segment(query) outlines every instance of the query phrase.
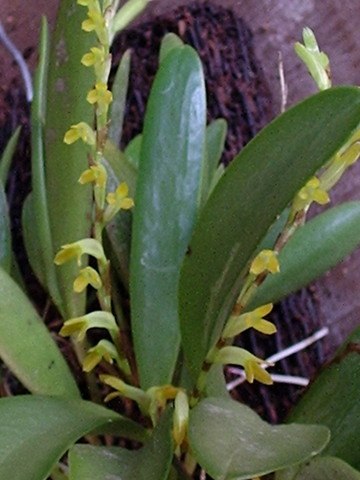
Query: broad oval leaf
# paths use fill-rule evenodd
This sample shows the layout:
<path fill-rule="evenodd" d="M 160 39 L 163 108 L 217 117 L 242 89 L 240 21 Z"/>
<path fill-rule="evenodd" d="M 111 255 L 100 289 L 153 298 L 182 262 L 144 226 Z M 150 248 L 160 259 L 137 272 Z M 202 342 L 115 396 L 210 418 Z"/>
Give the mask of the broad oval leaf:
<path fill-rule="evenodd" d="M 280 270 L 279 274 L 269 276 L 256 292 L 248 307 L 249 311 L 268 302 L 275 302 L 306 285 L 327 271 L 355 249 L 360 243 L 360 202 L 348 202 L 330 209 L 314 218 L 298 229 L 279 254 Z"/>
<path fill-rule="evenodd" d="M 261 240 L 277 217 L 311 176 L 343 145 L 358 126 L 360 119 L 360 90 L 352 87 L 338 87 L 315 95 L 286 112 L 261 131 L 242 151 L 224 173 L 202 211 L 198 221 L 182 268 L 179 293 L 182 340 L 185 355 L 194 379 L 198 376 L 202 363 L 208 351 L 217 340 L 239 293 L 242 281 L 240 274 L 246 266 Z"/>
<path fill-rule="evenodd" d="M 354 469 L 345 462 L 335 457 L 320 456 L 313 459 L 300 468 L 295 467 L 294 472 L 292 469 L 283 471 L 276 474 L 276 480 L 360 480 L 360 472 Z"/>
<path fill-rule="evenodd" d="M 345 343 L 334 359 L 320 374 L 316 380 L 312 383 L 291 413 L 289 420 L 304 423 L 313 423 L 325 425 L 331 430 L 331 439 L 324 453 L 331 456 L 338 457 L 360 471 L 360 453 L 359 449 L 360 427 L 360 404 L 359 400 L 360 384 L 360 328 L 358 327 Z"/>
<path fill-rule="evenodd" d="M 0 268 L 0 357 L 23 384 L 33 393 L 52 395 L 59 395 L 72 398 L 79 398 L 79 393 L 75 381 L 61 353 L 43 322 L 21 289 L 7 273 Z"/>
<path fill-rule="evenodd" d="M 216 480 L 235 480 L 249 479 L 309 460 L 323 449 L 329 440 L 329 431 L 326 427 L 318 426 L 306 426 L 294 424 L 290 425 L 272 426 L 263 421 L 257 414 L 248 407 L 233 400 L 222 398 L 209 398 L 200 402 L 192 411 L 190 415 L 189 432 L 189 440 L 192 451 L 196 459 L 209 475 Z"/>
<path fill-rule="evenodd" d="M 130 286 L 132 313 L 132 329 L 141 386 L 146 389 L 153 385 L 159 385 L 171 382 L 179 348 L 180 339 L 177 294 L 180 266 L 188 244 L 200 201 L 200 186 L 205 145 L 206 112 L 205 89 L 202 67 L 196 52 L 188 46 L 172 49 L 161 64 L 150 95 L 146 114 L 142 142 L 141 157 L 136 192 L 131 252 L 130 276 Z"/>
<path fill-rule="evenodd" d="M 51 43 L 51 51 L 49 63 L 45 131 L 45 152 L 46 192 L 54 256 L 62 245 L 88 237 L 91 227 L 91 187 L 77 183 L 81 173 L 88 167 L 87 148 L 81 141 L 68 146 L 63 142 L 64 134 L 72 125 L 82 121 L 93 125 L 94 113 L 93 107 L 86 101 L 86 95 L 93 86 L 94 80 L 88 69 L 81 64 L 81 57 L 96 44 L 95 33 L 84 32 L 81 28 L 82 21 L 86 19 L 86 10 L 72 0 L 62 0 L 60 6 Z M 85 295 L 74 293 L 72 285 L 78 269 L 75 261 L 55 268 L 62 301 L 62 313 L 69 317 L 79 316 L 84 312 Z"/>
<path fill-rule="evenodd" d="M 145 436 L 142 427 L 110 410 L 90 402 L 82 400 L 72 400 L 56 397 L 29 395 L 0 399 L 0 422 L 1 426 L 0 447 L 0 478 L 5 479 L 16 478 L 16 480 L 45 480 L 56 463 L 73 444 L 80 438 L 94 431 L 106 431 L 110 429 L 120 435 L 139 440 L 143 440 Z"/>
<path fill-rule="evenodd" d="M 131 451 L 118 447 L 97 447 L 86 445 L 77 445 L 70 450 L 69 455 L 69 459 L 70 473 L 69 480 L 103 480 L 108 478 L 112 480 L 167 480 L 171 464 L 173 453 L 173 447 L 171 427 L 172 412 L 168 411 L 163 417 L 157 427 L 156 427 L 152 436 L 141 449 L 135 451 Z"/>

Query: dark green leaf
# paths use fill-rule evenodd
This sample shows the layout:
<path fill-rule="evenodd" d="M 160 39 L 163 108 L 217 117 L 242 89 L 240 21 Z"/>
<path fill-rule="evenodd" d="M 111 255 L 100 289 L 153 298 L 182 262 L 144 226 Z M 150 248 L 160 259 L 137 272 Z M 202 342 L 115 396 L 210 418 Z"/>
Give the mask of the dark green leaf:
<path fill-rule="evenodd" d="M 356 470 L 340 459 L 333 457 L 324 457 L 320 456 L 313 459 L 308 463 L 301 467 L 300 469 L 296 467 L 294 470 L 290 469 L 291 470 L 280 471 L 276 476 L 276 480 L 360 480 L 360 472 Z"/>
<path fill-rule="evenodd" d="M 190 237 L 200 201 L 200 182 L 205 146 L 206 111 L 204 79 L 200 59 L 191 47 L 174 48 L 162 62 L 151 92 L 145 119 L 140 164 L 135 203 L 132 244 L 130 288 L 131 292 L 133 337 L 142 388 L 169 383 L 174 371 L 180 340 L 177 293 L 180 267 Z"/>
<path fill-rule="evenodd" d="M 192 411 L 190 415 L 189 434 L 190 446 L 195 457 L 200 464 L 214 480 L 235 480 L 249 479 L 309 460 L 323 449 L 329 439 L 329 432 L 326 427 L 316 426 L 290 425 L 272 426 L 263 421 L 257 414 L 248 407 L 230 399 L 218 398 L 209 398 L 202 401 Z"/>
<path fill-rule="evenodd" d="M 6 185 L 8 174 L 13 156 L 16 149 L 19 137 L 21 131 L 21 127 L 18 127 L 12 135 L 7 144 L 4 151 L 1 156 L 0 163 L 0 181 L 4 185 Z"/>
<path fill-rule="evenodd" d="M 184 45 L 183 42 L 176 34 L 172 33 L 167 33 L 164 37 L 161 43 L 159 58 L 159 62 L 162 63 L 166 57 L 174 48 L 178 48 Z"/>
<path fill-rule="evenodd" d="M 84 32 L 81 28 L 81 23 L 86 17 L 86 9 L 71 0 L 63 0 L 60 4 L 56 25 L 51 44 L 49 67 L 46 110 L 45 151 L 46 189 L 54 256 L 62 245 L 76 241 L 89 236 L 91 225 L 91 188 L 77 183 L 81 173 L 88 167 L 87 148 L 81 141 L 68 146 L 63 142 L 64 134 L 72 125 L 82 121 L 93 125 L 94 109 L 86 100 L 86 95 L 94 85 L 94 78 L 89 69 L 81 65 L 81 57 L 97 43 L 95 33 Z M 78 269 L 75 261 L 55 268 L 62 301 L 62 313 L 68 317 L 80 316 L 84 311 L 85 295 L 74 293 L 72 285 Z"/>
<path fill-rule="evenodd" d="M 185 258 L 180 281 L 180 312 L 183 347 L 193 377 L 197 378 L 202 363 L 207 353 L 217 340 L 240 291 L 242 280 L 240 273 L 244 270 L 261 240 L 277 217 L 311 176 L 344 144 L 357 127 L 360 119 L 360 90 L 350 87 L 340 87 L 319 93 L 286 112 L 260 132 L 242 151 L 225 172 L 202 211 L 190 244 L 189 254 Z"/>
<path fill-rule="evenodd" d="M 173 452 L 171 425 L 171 411 L 168 411 L 164 416 L 155 430 L 153 435 L 140 450 L 131 451 L 118 447 L 97 447 L 82 445 L 77 445 L 71 449 L 69 454 L 70 476 L 68 480 L 103 480 L 108 478 L 112 480 L 166 480 L 170 469 Z"/>
<path fill-rule="evenodd" d="M 110 120 L 108 134 L 109 139 L 116 145 L 119 146 L 121 140 L 127 94 L 128 88 L 130 68 L 131 54 L 130 50 L 128 50 L 124 53 L 117 70 L 112 88 L 113 100 L 110 107 Z"/>
<path fill-rule="evenodd" d="M 12 253 L 11 242 L 11 237 L 10 224 L 8 212 L 8 208 L 6 196 L 3 184 L 0 179 L 0 267 L 9 272 L 11 268 Z"/>
<path fill-rule="evenodd" d="M 64 398 L 29 395 L 0 399 L 0 422 L 1 426 L 0 447 L 0 478 L 4 479 L 29 480 L 45 480 L 56 463 L 70 447 L 81 437 L 96 430 L 107 429 L 109 425 L 121 435 L 139 439 L 144 437 L 143 430 L 140 426 L 112 411 L 87 401 L 79 400 L 69 400 Z"/>
<path fill-rule="evenodd" d="M 60 395 L 75 398 L 79 396 L 78 389 L 67 364 L 48 330 L 30 302 L 19 287 L 6 272 L 0 268 L 0 356 L 16 376 L 31 392 L 50 395 Z"/>
<path fill-rule="evenodd" d="M 315 423 L 328 426 L 331 431 L 331 440 L 324 453 L 331 456 L 338 457 L 360 471 L 360 452 L 359 448 L 360 428 L 360 404 L 359 400 L 360 384 L 360 328 L 356 329 L 339 352 L 331 364 L 322 371 L 319 376 L 311 385 L 294 409 L 289 420 L 304 423 Z"/>
<path fill-rule="evenodd" d="M 319 215 L 298 229 L 280 253 L 279 257 L 280 267 L 280 274 L 270 275 L 257 291 L 249 306 L 249 310 L 270 302 L 275 302 L 306 285 L 324 273 L 340 261 L 360 244 L 360 202 L 348 202 L 342 205 L 332 208 Z"/>

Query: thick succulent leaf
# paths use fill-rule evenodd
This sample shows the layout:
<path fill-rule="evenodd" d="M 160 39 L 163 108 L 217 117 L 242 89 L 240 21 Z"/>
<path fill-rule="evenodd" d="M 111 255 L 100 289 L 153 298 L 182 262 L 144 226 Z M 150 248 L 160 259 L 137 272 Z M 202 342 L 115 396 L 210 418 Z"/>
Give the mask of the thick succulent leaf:
<path fill-rule="evenodd" d="M 193 378 L 197 377 L 206 354 L 218 338 L 240 290 L 242 280 L 240 274 L 247 265 L 258 245 L 277 217 L 311 176 L 343 145 L 358 126 L 360 118 L 360 90 L 350 87 L 340 87 L 322 92 L 308 99 L 286 112 L 261 131 L 242 151 L 224 173 L 202 211 L 194 232 L 182 270 L 180 284 L 180 312 L 183 347 Z"/>
<path fill-rule="evenodd" d="M 128 89 L 131 55 L 130 49 L 124 53 L 117 70 L 112 88 L 113 100 L 110 107 L 110 119 L 108 133 L 108 137 L 115 145 L 119 146 L 121 141 L 124 117 L 127 93 Z"/>
<path fill-rule="evenodd" d="M 189 441 L 193 454 L 199 463 L 214 480 L 235 480 L 249 479 L 309 460 L 323 449 L 329 439 L 329 431 L 326 427 L 318 426 L 306 426 L 294 424 L 290 425 L 272 426 L 263 421 L 257 414 L 248 407 L 233 400 L 222 398 L 209 398 L 200 402 L 192 411 L 190 415 L 189 432 Z"/>
<path fill-rule="evenodd" d="M 276 473 L 276 480 L 360 480 L 360 472 L 354 469 L 344 461 L 334 457 L 318 456 L 300 468 L 295 467 L 295 470 L 290 469 Z"/>
<path fill-rule="evenodd" d="M 87 401 L 79 400 L 73 400 L 57 397 L 27 395 L 0 399 L 0 422 L 1 426 L 0 447 L 0 478 L 5 479 L 16 478 L 16 480 L 45 480 L 56 463 L 63 455 L 78 439 L 91 432 L 111 429 L 123 436 L 129 436 L 129 438 L 141 439 L 145 436 L 142 427 L 112 411 Z M 14 468 L 16 472 L 14 477 Z"/>
<path fill-rule="evenodd" d="M 3 184 L 0 179 L 0 267 L 9 272 L 11 268 L 11 259 L 12 255 L 11 242 L 11 237 L 10 224 L 8 212 L 8 208 L 6 196 Z"/>
<path fill-rule="evenodd" d="M 82 445 L 77 445 L 70 450 L 69 457 L 70 475 L 68 480 L 103 480 L 108 478 L 112 480 L 166 480 L 171 466 L 173 451 L 171 425 L 171 416 L 172 412 L 168 411 L 163 417 L 158 426 L 156 427 L 152 436 L 141 449 L 135 451 L 131 451 L 118 447 L 98 447 Z"/>
<path fill-rule="evenodd" d="M 360 202 L 348 202 L 330 209 L 314 218 L 298 229 L 280 253 L 279 257 L 280 267 L 280 274 L 270 275 L 257 291 L 249 305 L 250 310 L 266 303 L 275 302 L 306 285 L 324 273 L 339 262 L 360 244 Z"/>
<path fill-rule="evenodd" d="M 13 156 L 15 152 L 21 130 L 21 127 L 18 127 L 12 135 L 7 144 L 1 156 L 0 161 L 0 182 L 6 185 L 8 174 Z"/>
<path fill-rule="evenodd" d="M 305 423 L 313 423 L 325 425 L 331 430 L 331 440 L 324 453 L 331 456 L 339 457 L 356 469 L 360 471 L 360 452 L 359 448 L 360 428 L 360 405 L 359 401 L 360 383 L 360 328 L 357 328 L 338 353 L 330 365 L 325 368 L 310 386 L 292 412 L 288 421 Z"/>
<path fill-rule="evenodd" d="M 0 268 L 0 357 L 18 378 L 31 392 L 46 395 L 60 395 L 76 399 L 79 395 L 77 387 L 69 368 L 61 353 L 43 322 L 23 292 L 7 273 Z"/>
<path fill-rule="evenodd" d="M 167 33 L 164 37 L 161 43 L 160 50 L 159 58 L 159 62 L 162 63 L 166 57 L 174 48 L 178 48 L 184 45 L 183 41 L 176 34 L 172 33 Z"/>
<path fill-rule="evenodd" d="M 177 295 L 180 266 L 188 244 L 200 201 L 200 185 L 205 147 L 206 113 L 204 78 L 200 61 L 195 51 L 188 46 L 172 49 L 161 64 L 150 95 L 145 119 L 139 172 L 136 192 L 132 240 L 130 289 L 132 308 L 132 329 L 136 356 L 142 388 L 164 384 L 171 381 L 178 353 L 180 339 Z"/>
<path fill-rule="evenodd" d="M 88 237 L 91 225 L 91 188 L 77 183 L 81 173 L 88 167 L 87 148 L 79 141 L 69 146 L 63 142 L 64 134 L 72 125 L 82 121 L 93 125 L 93 108 L 86 100 L 86 95 L 93 86 L 94 78 L 90 70 L 81 64 L 81 57 L 97 43 L 94 33 L 83 32 L 80 25 L 86 17 L 86 9 L 71 0 L 63 0 L 60 4 L 55 30 L 52 38 L 49 65 L 46 112 L 45 153 L 46 187 L 49 217 L 54 255 L 62 245 Z M 85 294 L 74 294 L 72 285 L 78 269 L 75 261 L 56 268 L 62 303 L 62 312 L 69 317 L 80 315 L 84 312 Z"/>

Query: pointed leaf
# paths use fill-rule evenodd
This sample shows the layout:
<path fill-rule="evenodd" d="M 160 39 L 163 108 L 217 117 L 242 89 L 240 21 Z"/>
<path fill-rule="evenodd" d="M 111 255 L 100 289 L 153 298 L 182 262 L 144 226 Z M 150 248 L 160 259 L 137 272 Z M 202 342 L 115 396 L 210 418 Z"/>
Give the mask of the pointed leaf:
<path fill-rule="evenodd" d="M 360 405 L 359 401 L 360 383 L 360 327 L 358 327 L 345 343 L 329 366 L 324 369 L 319 376 L 310 386 L 292 412 L 289 420 L 304 423 L 313 423 L 325 425 L 331 430 L 331 440 L 325 451 L 326 455 L 335 456 L 340 458 L 360 471 L 360 454 L 359 450 L 360 426 Z"/>
<path fill-rule="evenodd" d="M 360 243 L 360 202 L 348 202 L 330 209 L 314 218 L 298 229 L 280 253 L 279 257 L 280 267 L 280 274 L 270 275 L 257 291 L 250 303 L 248 309 L 252 310 L 258 306 L 277 301 L 311 282 L 335 265 L 354 250 Z"/>
<path fill-rule="evenodd" d="M 21 127 L 17 127 L 17 128 L 7 143 L 5 149 L 1 155 L 0 164 L 0 181 L 5 185 L 6 185 L 8 174 L 11 164 L 12 159 L 16 149 L 19 137 L 21 131 Z"/>
<path fill-rule="evenodd" d="M 360 118 L 360 90 L 350 87 L 340 87 L 322 92 L 308 99 L 286 112 L 260 132 L 242 151 L 225 172 L 202 211 L 194 232 L 182 270 L 180 284 L 180 310 L 183 347 L 193 377 L 197 378 L 202 363 L 208 351 L 217 340 L 239 293 L 242 280 L 240 274 L 245 268 L 261 240 L 277 217 L 306 182 L 346 141 L 358 126 Z"/>
<path fill-rule="evenodd" d="M 173 33 L 167 33 L 162 40 L 160 48 L 159 58 L 159 62 L 162 63 L 166 57 L 174 48 L 178 48 L 184 45 L 184 44 L 180 37 Z"/>
<path fill-rule="evenodd" d="M 360 472 L 356 470 L 340 459 L 333 457 L 324 457 L 320 456 L 313 459 L 308 463 L 301 467 L 300 470 L 296 468 L 297 473 L 285 471 L 283 472 L 279 472 L 276 476 L 276 480 L 360 480 Z"/>
<path fill-rule="evenodd" d="M 60 395 L 72 398 L 78 398 L 79 394 L 76 384 L 67 364 L 45 325 L 23 292 L 7 273 L 0 268 L 0 356 L 10 369 L 29 390 L 35 393 L 51 395 Z"/>
<path fill-rule="evenodd" d="M 204 80 L 200 60 L 192 48 L 187 46 L 171 50 L 162 63 L 154 83 L 148 104 L 143 135 L 140 166 L 136 193 L 132 239 L 131 276 L 132 327 L 136 355 L 142 388 L 170 383 L 177 358 L 180 338 L 177 295 L 180 266 L 190 238 L 200 199 L 200 182 L 205 143 L 206 109 Z"/>
<path fill-rule="evenodd" d="M 115 76 L 112 88 L 113 100 L 110 107 L 110 118 L 108 134 L 108 138 L 117 146 L 119 146 L 121 141 L 124 117 L 126 103 L 126 99 L 128 88 L 130 68 L 131 54 L 130 50 L 127 50 L 122 57 Z"/>
<path fill-rule="evenodd" d="M 11 268 L 11 260 L 12 254 L 11 241 L 10 220 L 9 222 L 8 208 L 6 196 L 3 184 L 0 179 L 0 267 L 9 272 Z"/>
<path fill-rule="evenodd" d="M 93 108 L 86 100 L 86 95 L 93 86 L 94 78 L 90 69 L 81 65 L 81 58 L 96 42 L 95 34 L 86 32 L 81 29 L 81 23 L 86 17 L 86 10 L 72 0 L 61 0 L 56 25 L 51 44 L 49 67 L 46 110 L 45 153 L 46 188 L 49 216 L 54 254 L 59 250 L 62 245 L 76 241 L 89 236 L 91 225 L 91 188 L 78 183 L 79 176 L 88 166 L 87 149 L 81 141 L 68 146 L 63 142 L 64 134 L 72 125 L 82 121 L 92 125 L 94 116 Z M 68 317 L 81 315 L 84 311 L 85 295 L 74 293 L 72 285 L 77 272 L 76 262 L 70 262 L 55 269 L 61 294 L 63 314 Z"/>
<path fill-rule="evenodd" d="M 309 460 L 323 449 L 329 439 L 329 432 L 326 427 L 316 426 L 290 425 L 272 426 L 263 421 L 259 416 L 248 407 L 230 399 L 218 398 L 209 398 L 200 402 L 192 411 L 190 415 L 189 434 L 190 446 L 195 457 L 200 464 L 214 480 L 235 480 L 249 479 L 269 473 L 285 467 Z"/>
<path fill-rule="evenodd" d="M 0 422 L 1 426 L 0 447 L 0 478 L 5 479 L 16 478 L 16 480 L 45 480 L 53 467 L 68 449 L 81 437 L 96 430 L 116 429 L 119 434 L 140 440 L 144 437 L 143 430 L 140 426 L 110 410 L 87 401 L 79 400 L 70 400 L 62 398 L 29 395 L 0 399 Z M 14 477 L 14 468 L 16 473 Z"/>
<path fill-rule="evenodd" d="M 71 449 L 69 455 L 70 475 L 69 480 L 102 480 L 108 478 L 112 480 L 166 480 L 170 469 L 173 452 L 171 425 L 171 411 L 169 411 L 163 417 L 150 439 L 141 449 L 134 451 L 130 451 L 123 448 L 115 447 L 97 447 L 82 445 L 77 445 Z"/>

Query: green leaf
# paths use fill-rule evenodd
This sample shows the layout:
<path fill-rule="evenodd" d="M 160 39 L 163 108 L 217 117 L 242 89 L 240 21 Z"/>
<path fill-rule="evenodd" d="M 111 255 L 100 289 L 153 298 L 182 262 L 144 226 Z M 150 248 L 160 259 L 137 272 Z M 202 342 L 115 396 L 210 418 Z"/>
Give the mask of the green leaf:
<path fill-rule="evenodd" d="M 340 459 L 333 457 L 324 457 L 320 456 L 311 460 L 311 461 L 300 468 L 293 469 L 278 472 L 276 475 L 276 480 L 360 480 L 360 472 L 356 470 Z"/>
<path fill-rule="evenodd" d="M 270 275 L 260 287 L 248 306 L 249 310 L 270 302 L 275 302 L 306 285 L 324 273 L 340 261 L 360 244 L 360 202 L 348 202 L 330 209 L 314 218 L 298 229 L 280 253 L 279 257 L 280 267 L 280 274 Z"/>
<path fill-rule="evenodd" d="M 292 412 L 288 420 L 304 423 L 315 423 L 325 425 L 331 430 L 331 441 L 324 452 L 326 455 L 338 457 L 348 463 L 353 467 L 360 471 L 359 439 L 360 435 L 360 405 L 359 401 L 360 383 L 360 326 L 348 339 L 331 364 L 322 371 L 317 379 L 312 383 Z"/>
<path fill-rule="evenodd" d="M 216 174 L 224 148 L 227 131 L 227 122 L 223 119 L 217 119 L 208 126 L 206 132 L 206 158 L 204 170 L 204 178 L 202 186 L 203 190 L 202 195 L 203 202 L 205 202 L 209 195 L 212 189 L 211 187 L 215 186 Z M 221 166 L 219 171 L 223 172 L 225 167 Z"/>
<path fill-rule="evenodd" d="M 173 451 L 171 428 L 171 413 L 170 409 L 163 417 L 158 426 L 156 427 L 152 436 L 141 449 L 135 451 L 131 451 L 118 447 L 98 447 L 83 445 L 77 445 L 70 450 L 69 457 L 70 475 L 69 480 L 103 480 L 107 478 L 114 480 L 166 480 L 170 469 Z"/>
<path fill-rule="evenodd" d="M 230 399 L 218 398 L 209 398 L 200 402 L 192 411 L 190 415 L 189 432 L 189 440 L 192 451 L 198 462 L 214 480 L 237 480 L 248 479 L 278 470 L 285 467 L 309 460 L 323 449 L 329 439 L 329 432 L 326 427 L 318 426 L 288 425 L 272 426 L 263 421 L 259 416 L 248 407 Z"/>
<path fill-rule="evenodd" d="M 182 268 L 179 295 L 182 338 L 185 355 L 194 379 L 198 376 L 203 361 L 207 353 L 217 340 L 240 291 L 242 280 L 240 273 L 245 269 L 258 245 L 279 214 L 283 211 L 296 193 L 317 170 L 334 155 L 353 133 L 360 121 L 360 91 L 352 87 L 339 87 L 322 92 L 308 99 L 286 112 L 261 131 L 242 151 L 225 172 L 202 211 L 194 231 L 190 246 Z"/>
<path fill-rule="evenodd" d="M 11 241 L 10 220 L 9 222 L 8 208 L 6 196 L 3 184 L 0 179 L 0 267 L 4 269 L 6 272 L 10 272 L 11 268 L 12 254 Z"/>
<path fill-rule="evenodd" d="M 124 117 L 126 103 L 126 99 L 128 88 L 130 68 L 131 54 L 130 50 L 128 50 L 124 53 L 117 70 L 112 88 L 113 100 L 110 106 L 108 137 L 115 145 L 119 146 L 121 141 Z"/>
<path fill-rule="evenodd" d="M 178 354 L 180 339 L 177 295 L 180 266 L 188 244 L 200 201 L 200 182 L 205 146 L 206 108 L 204 79 L 200 60 L 192 48 L 185 46 L 172 50 L 162 62 L 152 89 L 145 118 L 140 165 L 135 202 L 132 244 L 130 289 L 132 306 L 132 326 L 136 357 L 139 370 L 141 386 L 146 389 L 153 385 L 170 383 Z"/>
<path fill-rule="evenodd" d="M 139 134 L 133 138 L 129 143 L 126 148 L 124 152 L 130 163 L 131 163 L 137 170 L 140 162 L 141 147 L 142 143 L 142 134 Z"/>
<path fill-rule="evenodd" d="M 62 245 L 76 241 L 89 236 L 91 225 L 91 210 L 92 204 L 91 186 L 79 185 L 78 180 L 82 172 L 88 167 L 87 148 L 81 141 L 68 146 L 63 142 L 64 134 L 72 125 L 82 121 L 93 125 L 94 109 L 86 100 L 86 95 L 93 86 L 94 78 L 89 69 L 81 65 L 81 58 L 96 42 L 95 34 L 86 32 L 81 29 L 81 23 L 86 17 L 86 10 L 72 0 L 62 0 L 60 6 L 55 31 L 52 38 L 49 65 L 46 111 L 45 152 L 46 192 L 54 255 Z M 67 317 L 75 317 L 84 313 L 85 295 L 74 293 L 72 285 L 78 269 L 75 261 L 55 268 L 62 300 L 61 311 Z"/>
<path fill-rule="evenodd" d="M 0 478 L 6 479 L 15 478 L 19 480 L 45 480 L 56 463 L 73 444 L 81 437 L 96 430 L 103 430 L 111 427 L 114 432 L 115 428 L 119 435 L 140 439 L 144 437 L 142 428 L 133 422 L 121 416 L 110 410 L 87 401 L 79 400 L 71 400 L 57 397 L 35 396 L 29 395 L 0 399 L 0 421 L 1 425 L 0 448 Z"/>
<path fill-rule="evenodd" d="M 32 194 L 31 201 L 27 202 L 28 212 L 22 217 L 29 223 L 23 228 L 32 232 L 33 239 L 32 243 L 37 242 L 41 247 L 37 252 L 37 259 L 30 258 L 30 262 L 39 265 L 38 272 L 41 273 L 38 277 L 44 287 L 50 294 L 54 301 L 61 311 L 63 311 L 56 277 L 55 266 L 53 262 L 54 255 L 50 227 L 48 205 L 45 186 L 44 147 L 43 142 L 45 118 L 47 80 L 49 56 L 49 37 L 47 21 L 43 17 L 40 40 L 39 64 L 36 71 L 34 83 L 34 96 L 31 108 L 31 159 L 32 181 Z M 30 249 L 27 254 L 31 257 L 33 253 Z"/>
<path fill-rule="evenodd" d="M 50 395 L 59 395 L 78 398 L 79 394 L 76 384 L 67 364 L 48 330 L 30 302 L 20 288 L 5 271 L 0 268 L 0 356 L 16 376 L 31 392 Z"/>
<path fill-rule="evenodd" d="M 164 37 L 161 43 L 159 57 L 159 62 L 162 63 L 165 59 L 168 54 L 175 48 L 183 47 L 184 43 L 183 42 L 176 34 L 172 33 L 167 33 Z"/>
<path fill-rule="evenodd" d="M 1 156 L 0 163 L 0 181 L 4 185 L 6 185 L 8 174 L 13 156 L 15 152 L 18 142 L 19 136 L 21 131 L 21 127 L 18 127 L 12 135 L 7 144 L 4 151 Z"/>

